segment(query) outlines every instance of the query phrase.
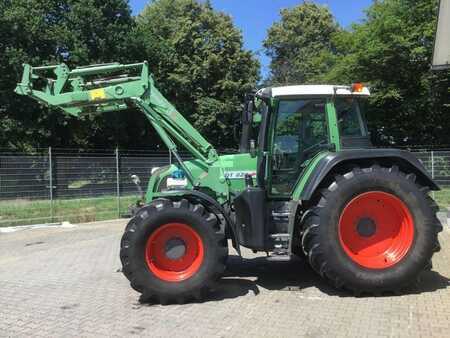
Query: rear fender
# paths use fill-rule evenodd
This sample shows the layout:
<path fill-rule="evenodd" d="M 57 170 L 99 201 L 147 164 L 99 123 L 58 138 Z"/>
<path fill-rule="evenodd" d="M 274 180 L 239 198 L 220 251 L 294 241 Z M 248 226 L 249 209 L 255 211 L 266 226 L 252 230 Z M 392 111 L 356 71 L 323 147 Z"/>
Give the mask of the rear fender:
<path fill-rule="evenodd" d="M 290 251 L 292 251 L 294 236 L 294 228 L 299 219 L 300 212 L 304 210 L 319 188 L 329 181 L 333 179 L 335 173 L 342 173 L 348 165 L 359 165 L 360 167 L 369 166 L 376 163 L 382 166 L 388 166 L 397 165 L 401 171 L 415 174 L 417 178 L 417 182 L 423 186 L 427 186 L 432 190 L 440 190 L 439 186 L 435 183 L 420 161 L 411 153 L 407 151 L 396 149 L 360 149 L 350 150 L 351 149 L 333 153 L 330 153 L 319 160 L 316 166 L 299 195 L 295 196 L 290 204 L 291 214 L 288 227 L 291 238 L 290 245 Z"/>
<path fill-rule="evenodd" d="M 433 180 L 420 161 L 410 152 L 397 149 L 365 149 L 363 150 L 345 150 L 334 153 L 330 153 L 318 162 L 315 169 L 308 179 L 300 195 L 300 200 L 306 201 L 311 199 L 314 193 L 324 180 L 330 174 L 336 171 L 336 169 L 346 164 L 354 164 L 362 166 L 377 163 L 382 166 L 388 166 L 397 165 L 403 171 L 415 174 L 419 183 L 424 186 L 428 186 L 432 190 L 441 190 Z"/>

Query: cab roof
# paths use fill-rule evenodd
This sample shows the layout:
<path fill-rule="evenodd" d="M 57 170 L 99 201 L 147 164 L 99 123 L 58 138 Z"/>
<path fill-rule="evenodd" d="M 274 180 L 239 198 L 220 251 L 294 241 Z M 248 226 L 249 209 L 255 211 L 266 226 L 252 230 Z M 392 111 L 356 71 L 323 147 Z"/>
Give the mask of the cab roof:
<path fill-rule="evenodd" d="M 279 98 L 283 97 L 306 96 L 331 96 L 335 95 L 350 96 L 352 95 L 357 96 L 369 96 L 370 92 L 368 88 L 364 86 L 360 86 L 359 91 L 352 90 L 352 86 L 350 85 L 345 86 L 335 85 L 291 85 L 293 86 L 271 87 L 261 89 L 257 92 L 257 96 Z"/>

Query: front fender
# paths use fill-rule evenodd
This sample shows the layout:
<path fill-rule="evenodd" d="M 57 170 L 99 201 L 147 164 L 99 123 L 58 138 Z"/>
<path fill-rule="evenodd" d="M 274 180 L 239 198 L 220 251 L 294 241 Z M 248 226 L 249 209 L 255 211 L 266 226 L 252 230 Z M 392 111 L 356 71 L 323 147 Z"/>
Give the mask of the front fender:
<path fill-rule="evenodd" d="M 225 228 L 221 229 L 226 233 L 228 232 L 231 236 L 233 247 L 235 248 L 239 255 L 241 255 L 238 237 L 237 236 L 236 226 L 234 221 L 230 217 L 228 212 L 224 209 L 220 203 L 210 196 L 200 191 L 196 190 L 182 189 L 177 190 L 170 190 L 164 192 L 164 198 L 177 199 L 185 198 L 191 202 L 195 203 L 199 203 L 203 205 L 206 209 L 213 213 L 217 215 L 222 215 L 225 221 Z"/>

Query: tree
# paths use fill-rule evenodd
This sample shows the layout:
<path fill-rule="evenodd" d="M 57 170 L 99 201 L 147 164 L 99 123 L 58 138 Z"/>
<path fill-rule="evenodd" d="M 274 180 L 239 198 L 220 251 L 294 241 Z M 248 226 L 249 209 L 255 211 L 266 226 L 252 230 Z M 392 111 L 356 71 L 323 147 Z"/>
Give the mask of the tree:
<path fill-rule="evenodd" d="M 186 118 L 187 117 L 202 134 L 215 145 L 219 147 L 236 146 L 232 134 L 233 117 L 241 108 L 241 103 L 245 92 L 254 88 L 258 79 L 259 65 L 252 53 L 243 49 L 243 41 L 241 33 L 234 25 L 230 16 L 213 10 L 209 2 L 204 3 L 193 0 L 156 0 L 149 4 L 137 18 L 137 29 L 135 33 L 141 41 L 143 55 L 148 59 L 158 87 Z"/>
<path fill-rule="evenodd" d="M 331 61 L 333 60 L 333 48 L 331 40 L 333 34 L 339 30 L 338 25 L 327 7 L 308 2 L 305 2 L 295 7 L 281 10 L 281 20 L 275 23 L 270 27 L 267 37 L 263 43 L 266 53 L 271 59 L 270 67 L 271 71 L 270 81 L 274 84 L 290 84 L 294 83 L 299 84 L 315 82 L 319 82 L 322 75 L 329 70 Z"/>
<path fill-rule="evenodd" d="M 117 138 L 118 128 L 110 128 L 111 122 L 102 117 L 91 117 L 81 121 L 62 114 L 54 109 L 44 108 L 28 98 L 20 97 L 12 93 L 22 70 L 22 63 L 26 62 L 33 65 L 52 64 L 64 61 L 71 66 L 102 62 L 128 60 L 133 41 L 128 36 L 133 27 L 133 19 L 126 0 L 6 0 L 0 3 L 0 32 L 1 36 L 0 47 L 0 111 L 2 115 L 0 122 L 0 146 L 25 150 L 36 147 L 49 145 L 68 146 L 90 146 L 94 144 L 103 145 Z"/>
<path fill-rule="evenodd" d="M 437 73 L 430 70 L 437 15 L 437 0 L 386 0 L 374 2 L 367 11 L 365 20 L 359 24 L 355 24 L 348 30 L 339 29 L 331 15 L 326 8 L 306 2 L 292 9 L 282 11 L 282 20 L 272 26 L 265 41 L 266 53 L 271 56 L 272 82 L 277 83 L 315 83 L 349 84 L 355 82 L 363 82 L 370 86 L 372 94 L 367 105 L 369 126 L 375 145 L 450 145 L 449 92 L 450 71 Z"/>
<path fill-rule="evenodd" d="M 351 31 L 341 32 L 333 36 L 333 43 L 336 47 L 336 62 L 325 78 L 330 82 L 350 83 L 356 81 L 363 81 L 370 85 L 372 90 L 369 107 L 369 125 L 376 144 L 408 145 L 421 144 L 450 144 L 450 130 L 449 108 L 444 105 L 450 99 L 447 90 L 450 77 L 450 72 L 433 73 L 430 68 L 436 24 L 437 0 L 386 0 L 375 2 L 368 10 L 365 22 L 353 26 Z"/>

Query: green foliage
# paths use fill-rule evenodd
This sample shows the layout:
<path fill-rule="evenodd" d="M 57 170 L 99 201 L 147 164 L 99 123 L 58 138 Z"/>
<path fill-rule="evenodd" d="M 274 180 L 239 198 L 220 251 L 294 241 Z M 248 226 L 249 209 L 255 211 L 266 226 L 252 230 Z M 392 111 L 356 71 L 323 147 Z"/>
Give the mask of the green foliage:
<path fill-rule="evenodd" d="M 80 65 L 117 61 L 126 63 L 148 60 L 160 89 L 200 130 L 211 141 L 219 146 L 231 146 L 233 142 L 230 134 L 232 115 L 239 110 L 243 92 L 255 86 L 258 77 L 259 65 L 251 53 L 243 49 L 242 37 L 229 16 L 213 11 L 208 1 L 204 4 L 193 0 L 166 0 L 152 1 L 137 19 L 132 16 L 127 0 L 6 0 L 0 2 L 0 114 L 0 148 L 14 148 L 24 150 L 51 145 L 61 147 L 100 147 L 157 148 L 161 143 L 148 123 L 140 113 L 135 110 L 86 117 L 82 120 L 63 115 L 60 111 L 40 106 L 30 98 L 16 96 L 13 91 L 24 62 L 34 65 L 52 64 L 64 61 L 72 67 Z"/>
<path fill-rule="evenodd" d="M 366 19 L 360 24 L 355 24 L 348 30 L 337 29 L 331 30 L 334 20 L 325 15 L 326 9 L 307 3 L 282 13 L 282 20 L 271 28 L 266 45 L 268 52 L 272 57 L 272 74 L 274 82 L 280 82 L 280 73 L 278 65 L 287 62 L 291 65 L 283 71 L 292 83 L 291 75 L 299 83 L 315 82 L 320 83 L 345 84 L 361 81 L 371 86 L 372 95 L 368 107 L 368 114 L 369 125 L 374 143 L 378 145 L 405 145 L 424 144 L 429 145 L 450 144 L 449 93 L 450 72 L 446 71 L 433 73 L 430 69 L 437 14 L 437 0 L 385 0 L 375 2 L 367 11 Z M 323 21 L 317 20 L 306 26 L 297 14 L 299 23 L 296 27 L 287 13 L 303 13 L 307 10 L 317 12 L 309 17 L 322 17 Z M 313 53 L 309 54 L 301 52 L 309 47 L 309 41 L 317 39 L 324 44 Z M 327 26 L 319 22 L 329 22 Z M 296 60 L 303 65 L 299 67 Z M 318 35 L 315 39 L 312 32 Z M 296 59 L 295 55 L 303 55 Z M 304 76 L 297 76 L 299 72 Z"/>
<path fill-rule="evenodd" d="M 127 2 L 122 0 L 63 0 L 59 1 L 41 0 L 10 0 L 2 2 L 0 21 L 1 40 L 0 45 L 0 109 L 2 116 L 0 123 L 0 147 L 15 148 L 25 150 L 36 147 L 52 145 L 57 146 L 76 146 L 82 147 L 106 144 L 114 139 L 118 127 L 110 128 L 111 121 L 104 117 L 89 117 L 82 121 L 63 115 L 58 111 L 40 106 L 31 99 L 17 96 L 13 92 L 16 83 L 22 71 L 21 63 L 26 62 L 33 65 L 52 64 L 63 61 L 67 57 L 67 63 L 72 66 L 94 63 L 127 60 L 127 55 L 132 48 L 128 35 L 134 24 Z"/>
<path fill-rule="evenodd" d="M 51 145 L 61 147 L 104 147 L 157 148 L 160 142 L 141 114 L 133 110 L 78 120 L 41 106 L 28 98 L 13 95 L 23 61 L 36 65 L 57 63 L 66 59 L 71 66 L 113 61 L 130 62 L 148 60 L 160 89 L 209 141 L 219 147 L 233 146 L 235 142 L 231 136 L 233 115 L 239 111 L 244 92 L 254 87 L 258 79 L 258 63 L 250 52 L 243 49 L 242 37 L 229 16 L 213 10 L 209 1 L 183 0 L 153 0 L 137 18 L 132 18 L 127 0 L 2 0 L 0 4 L 0 148 L 15 148 L 23 150 Z M 368 110 L 369 126 L 376 145 L 450 144 L 449 93 L 449 71 L 431 73 L 430 66 L 437 11 L 437 0 L 381 0 L 373 2 L 364 21 L 345 30 L 340 28 L 327 7 L 307 2 L 281 12 L 281 20 L 272 26 L 264 43 L 267 55 L 271 57 L 271 75 L 267 82 L 274 84 L 301 83 L 348 83 L 362 81 L 370 85 L 373 93 Z"/>
<path fill-rule="evenodd" d="M 433 73 L 430 69 L 437 15 L 437 0 L 388 0 L 376 2 L 368 9 L 366 21 L 362 24 L 353 26 L 350 37 L 337 37 L 337 44 L 344 42 L 341 48 L 342 58 L 338 59 L 330 79 L 341 79 L 348 82 L 358 80 L 369 83 L 372 88 L 373 95 L 370 100 L 369 118 L 371 130 L 377 144 L 392 144 L 396 145 L 413 144 L 450 144 L 448 109 L 444 104 L 448 99 L 447 89 L 450 72 Z"/>
<path fill-rule="evenodd" d="M 219 147 L 230 147 L 234 145 L 231 126 L 234 114 L 241 110 L 240 106 L 245 92 L 255 87 L 260 66 L 251 53 L 243 49 L 243 41 L 240 31 L 234 27 L 232 20 L 228 15 L 214 11 L 208 2 L 203 4 L 193 0 L 159 0 L 150 3 L 137 18 L 137 34 L 141 39 L 143 51 L 148 57 L 159 88 L 186 118 L 187 117 L 210 142 Z"/>
<path fill-rule="evenodd" d="M 120 210 L 117 210 L 117 196 L 103 196 L 101 197 L 76 199 L 57 199 L 53 201 L 53 205 L 49 200 L 32 200 L 20 199 L 5 201 L 0 201 L 0 207 L 2 211 L 0 218 L 0 227 L 48 223 L 67 221 L 74 223 L 79 223 L 115 219 L 122 215 L 129 214 L 128 206 L 133 205 L 136 201 L 137 196 L 120 196 Z M 53 214 L 51 210 L 53 207 Z"/>
<path fill-rule="evenodd" d="M 281 21 L 275 23 L 268 31 L 268 35 L 263 44 L 266 50 L 266 54 L 271 58 L 271 76 L 270 81 L 274 84 L 299 84 L 316 82 L 321 75 L 329 70 L 330 64 L 333 60 L 332 52 L 333 48 L 331 39 L 334 33 L 338 32 L 338 26 L 331 13 L 327 7 L 308 2 L 305 2 L 293 8 L 281 10 Z"/>

